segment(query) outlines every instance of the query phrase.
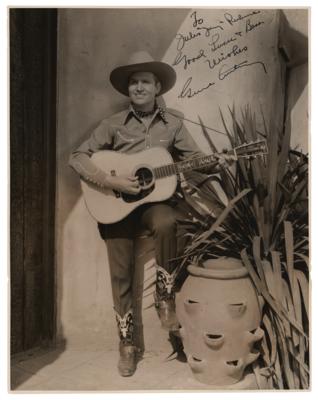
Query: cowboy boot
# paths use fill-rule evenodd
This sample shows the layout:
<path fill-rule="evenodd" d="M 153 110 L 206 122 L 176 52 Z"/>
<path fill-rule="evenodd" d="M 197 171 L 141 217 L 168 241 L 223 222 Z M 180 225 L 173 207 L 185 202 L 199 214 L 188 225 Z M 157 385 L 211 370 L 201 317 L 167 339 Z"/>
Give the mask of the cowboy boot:
<path fill-rule="evenodd" d="M 120 340 L 119 349 L 120 359 L 119 357 L 118 368 L 119 374 L 124 377 L 132 376 L 136 370 L 137 362 L 137 349 L 133 342 L 133 317 L 132 312 L 130 309 L 122 318 L 116 311 L 116 320 L 117 322 Z"/>
<path fill-rule="evenodd" d="M 166 270 L 159 266 L 157 266 L 156 291 L 154 295 L 155 305 L 156 310 L 160 320 L 162 328 L 168 331 L 175 331 L 179 329 L 179 323 L 176 315 L 175 308 L 175 295 L 172 290 L 173 288 L 175 276 L 174 274 L 169 274 Z"/>

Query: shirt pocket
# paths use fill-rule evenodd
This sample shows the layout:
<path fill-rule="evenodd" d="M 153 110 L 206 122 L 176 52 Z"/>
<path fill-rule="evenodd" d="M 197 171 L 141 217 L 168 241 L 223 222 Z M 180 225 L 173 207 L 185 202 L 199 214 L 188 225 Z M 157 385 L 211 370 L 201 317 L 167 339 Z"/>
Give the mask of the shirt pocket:
<path fill-rule="evenodd" d="M 159 146 L 167 148 L 167 149 L 172 147 L 174 140 L 174 133 L 172 129 L 166 128 L 153 133 L 152 138 L 152 142 L 153 146 Z"/>
<path fill-rule="evenodd" d="M 128 131 L 126 127 L 122 126 L 115 126 L 113 127 L 114 131 L 115 142 L 118 143 L 131 143 L 135 141 L 136 141 L 137 138 Z"/>

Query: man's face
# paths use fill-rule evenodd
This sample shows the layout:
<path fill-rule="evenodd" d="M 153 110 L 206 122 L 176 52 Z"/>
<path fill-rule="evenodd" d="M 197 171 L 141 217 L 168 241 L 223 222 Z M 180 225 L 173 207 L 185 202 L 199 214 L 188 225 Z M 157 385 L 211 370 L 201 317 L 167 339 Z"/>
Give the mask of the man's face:
<path fill-rule="evenodd" d="M 152 108 L 154 104 L 155 97 L 159 92 L 161 87 L 160 83 L 156 79 L 153 73 L 149 72 L 137 72 L 132 74 L 129 80 L 128 84 L 128 88 L 129 96 L 133 104 L 137 106 L 142 110 L 147 110 Z"/>

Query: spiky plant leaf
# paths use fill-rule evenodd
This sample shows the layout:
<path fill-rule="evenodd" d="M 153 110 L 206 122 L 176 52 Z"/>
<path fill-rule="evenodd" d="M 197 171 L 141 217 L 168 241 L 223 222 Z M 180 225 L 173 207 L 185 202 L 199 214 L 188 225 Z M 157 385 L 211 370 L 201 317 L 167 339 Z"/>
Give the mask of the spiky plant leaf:
<path fill-rule="evenodd" d="M 226 125 L 224 115 L 220 112 L 222 122 L 232 147 L 263 137 L 267 138 L 268 154 L 253 160 L 240 159 L 233 170 L 224 170 L 219 173 L 219 182 L 227 201 L 215 201 L 218 197 L 218 193 L 205 187 L 205 183 L 196 187 L 190 185 L 192 192 L 205 201 L 212 198 L 219 209 L 216 213 L 213 207 L 204 215 L 194 212 L 195 207 L 191 199 L 187 205 L 190 217 L 186 223 L 191 235 L 191 239 L 180 262 L 180 271 L 190 262 L 199 263 L 208 258 L 227 257 L 241 258 L 248 271 L 258 292 L 265 300 L 263 319 L 265 334 L 262 346 L 263 361 L 276 388 L 308 388 L 309 380 L 309 357 L 308 352 L 309 314 L 308 205 L 308 157 L 289 148 L 290 131 L 276 132 L 273 120 L 267 128 L 263 114 L 264 132 L 256 130 L 256 119 L 248 106 L 243 110 L 240 123 L 233 105 L 229 110 L 232 120 L 231 130 Z M 215 147 L 209 135 L 211 149 L 215 151 Z M 208 218 L 214 213 L 218 218 Z M 202 128 L 204 123 L 200 120 Z"/>

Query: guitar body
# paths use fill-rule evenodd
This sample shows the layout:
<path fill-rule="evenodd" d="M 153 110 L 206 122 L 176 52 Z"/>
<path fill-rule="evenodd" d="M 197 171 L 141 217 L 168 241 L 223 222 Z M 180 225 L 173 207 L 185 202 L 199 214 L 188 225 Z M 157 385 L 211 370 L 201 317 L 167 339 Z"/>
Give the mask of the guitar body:
<path fill-rule="evenodd" d="M 173 160 L 169 152 L 165 149 L 161 147 L 155 147 L 133 154 L 127 154 L 111 151 L 100 151 L 92 155 L 93 162 L 101 169 L 110 175 L 129 175 L 138 177 L 139 184 L 143 190 L 137 195 L 119 193 L 109 189 L 100 188 L 92 183 L 81 180 L 82 189 L 87 207 L 92 216 L 99 222 L 109 224 L 117 222 L 129 215 L 134 209 L 143 204 L 147 203 L 164 201 L 171 197 L 176 190 L 177 182 L 176 172 L 181 173 L 215 164 L 216 158 L 216 154 L 206 155 L 182 161 L 174 164 Z M 234 161 L 241 157 L 246 158 L 260 155 L 264 155 L 268 153 L 267 144 L 265 140 L 257 140 L 253 142 L 242 144 L 232 149 Z"/>
<path fill-rule="evenodd" d="M 166 200 L 172 196 L 176 189 L 177 183 L 177 176 L 175 175 L 155 179 L 154 172 L 154 168 L 164 166 L 168 164 L 173 164 L 173 159 L 166 149 L 158 147 L 154 147 L 134 154 L 127 154 L 111 151 L 100 151 L 92 155 L 92 161 L 100 168 L 110 175 L 129 175 L 138 176 L 140 184 L 143 188 L 139 195 L 130 195 L 122 193 L 117 193 L 109 189 L 100 188 L 93 184 L 81 179 L 81 184 L 87 208 L 94 219 L 102 223 L 109 224 L 117 222 L 129 215 L 135 209 L 139 206 L 146 203 L 157 202 Z"/>

